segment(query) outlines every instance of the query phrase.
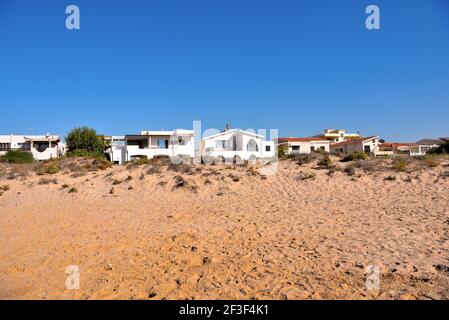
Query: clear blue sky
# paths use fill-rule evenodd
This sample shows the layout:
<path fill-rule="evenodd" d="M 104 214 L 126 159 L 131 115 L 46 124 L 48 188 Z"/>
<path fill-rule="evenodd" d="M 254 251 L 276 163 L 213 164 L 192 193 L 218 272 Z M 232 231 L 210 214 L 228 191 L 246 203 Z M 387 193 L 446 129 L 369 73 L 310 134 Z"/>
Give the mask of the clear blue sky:
<path fill-rule="evenodd" d="M 234 128 L 278 128 L 281 136 L 306 136 L 314 134 L 327 127 L 344 128 L 364 134 L 379 134 L 387 140 L 414 141 L 424 137 L 449 136 L 449 0 L 443 0 L 290 0 L 127 0 L 39 0 L 0 0 L 0 133 L 58 133 L 64 135 L 75 126 L 88 125 L 105 134 L 136 133 L 143 129 L 153 130 L 192 127 L 192 120 L 203 120 L 203 127 L 221 129 L 229 121 Z M 81 12 L 81 31 L 68 31 L 65 27 L 65 7 L 70 4 L 79 5 Z M 365 30 L 365 9 L 368 4 L 377 4 L 381 10 L 381 31 Z"/>

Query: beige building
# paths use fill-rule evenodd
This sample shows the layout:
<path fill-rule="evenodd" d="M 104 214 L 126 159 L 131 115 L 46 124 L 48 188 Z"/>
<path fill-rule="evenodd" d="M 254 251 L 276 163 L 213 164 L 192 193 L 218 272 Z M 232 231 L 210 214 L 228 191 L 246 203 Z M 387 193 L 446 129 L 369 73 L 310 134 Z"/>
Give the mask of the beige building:
<path fill-rule="evenodd" d="M 360 152 L 371 153 L 375 155 L 379 154 L 379 136 L 374 136 L 370 137 L 353 139 L 336 143 L 330 144 L 330 152 L 340 154 L 350 154 L 356 151 Z"/>
<path fill-rule="evenodd" d="M 341 142 L 347 140 L 355 139 L 360 138 L 360 134 L 351 133 L 347 133 L 345 129 L 325 129 L 322 134 L 320 134 L 314 137 L 324 139 L 335 143 L 336 142 Z"/>
<path fill-rule="evenodd" d="M 284 154 L 290 155 L 291 154 L 308 154 L 315 151 L 319 151 L 330 152 L 330 141 L 321 138 L 309 137 L 305 138 L 295 137 L 287 137 L 285 138 L 281 138 L 277 139 L 278 150 L 283 150 Z"/>

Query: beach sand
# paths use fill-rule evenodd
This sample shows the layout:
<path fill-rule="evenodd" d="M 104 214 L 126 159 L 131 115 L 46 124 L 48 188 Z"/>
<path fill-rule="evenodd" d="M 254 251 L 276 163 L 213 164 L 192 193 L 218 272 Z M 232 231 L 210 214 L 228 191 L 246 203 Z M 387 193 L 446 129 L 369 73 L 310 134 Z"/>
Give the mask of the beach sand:
<path fill-rule="evenodd" d="M 329 175 L 327 169 L 319 170 L 312 164 L 298 165 L 295 161 L 285 160 L 280 162 L 277 173 L 272 176 L 260 176 L 253 167 L 237 166 L 199 166 L 190 174 L 164 170 L 160 173 L 148 174 L 149 165 L 132 168 L 115 167 L 77 177 L 62 172 L 46 177 L 32 175 L 23 179 L 0 178 L 0 186 L 8 185 L 9 189 L 0 196 L 0 299 L 449 299 L 449 179 L 442 176 L 449 168 L 445 165 L 406 172 L 382 171 L 367 174 L 359 170 L 353 177 L 340 170 Z M 66 289 L 66 267 L 75 264 L 80 267 L 80 290 Z M 380 273 L 378 287 L 366 287 L 367 266 L 378 266 Z M 312 179 L 298 179 L 300 172 L 316 174 Z M 55 179 L 57 183 L 42 183 L 42 178 Z M 396 181 L 384 180 L 388 175 L 395 175 Z M 180 182 L 175 176 L 182 176 L 185 183 Z M 78 192 L 68 193 L 73 186 Z"/>

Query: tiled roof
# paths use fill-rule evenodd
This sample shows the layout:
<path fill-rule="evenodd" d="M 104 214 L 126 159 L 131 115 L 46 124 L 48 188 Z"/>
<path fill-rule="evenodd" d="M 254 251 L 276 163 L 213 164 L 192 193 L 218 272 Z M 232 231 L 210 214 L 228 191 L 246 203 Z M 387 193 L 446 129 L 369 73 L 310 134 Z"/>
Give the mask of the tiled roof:
<path fill-rule="evenodd" d="M 348 140 L 336 143 L 331 144 L 331 147 L 338 147 L 346 145 L 360 143 L 370 140 L 374 138 L 379 138 L 376 136 L 372 136 L 370 137 L 364 137 Z"/>
<path fill-rule="evenodd" d="M 329 142 L 326 140 L 321 138 L 313 137 L 285 137 L 281 138 L 278 138 L 278 143 L 287 142 L 303 142 L 316 141 Z"/>

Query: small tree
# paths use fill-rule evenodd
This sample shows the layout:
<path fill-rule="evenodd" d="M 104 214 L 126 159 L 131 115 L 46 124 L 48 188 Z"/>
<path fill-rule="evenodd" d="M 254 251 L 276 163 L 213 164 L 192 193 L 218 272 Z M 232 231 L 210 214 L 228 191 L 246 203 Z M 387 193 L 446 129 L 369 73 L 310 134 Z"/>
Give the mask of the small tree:
<path fill-rule="evenodd" d="M 95 157 L 104 157 L 105 144 L 104 142 L 97 133 L 96 130 L 86 127 L 82 127 L 73 129 L 69 132 L 66 138 L 66 142 L 68 149 L 68 155 L 74 156 Z"/>

